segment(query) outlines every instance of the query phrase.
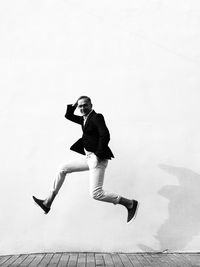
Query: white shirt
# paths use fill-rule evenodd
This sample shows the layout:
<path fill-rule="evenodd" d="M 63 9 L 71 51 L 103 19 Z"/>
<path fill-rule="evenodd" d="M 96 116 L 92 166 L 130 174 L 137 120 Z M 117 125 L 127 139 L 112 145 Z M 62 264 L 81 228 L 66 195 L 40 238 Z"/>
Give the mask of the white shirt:
<path fill-rule="evenodd" d="M 86 115 L 88 116 L 83 116 L 84 121 L 83 122 L 84 126 L 85 124 L 87 119 L 90 114 L 93 110 L 92 110 Z"/>

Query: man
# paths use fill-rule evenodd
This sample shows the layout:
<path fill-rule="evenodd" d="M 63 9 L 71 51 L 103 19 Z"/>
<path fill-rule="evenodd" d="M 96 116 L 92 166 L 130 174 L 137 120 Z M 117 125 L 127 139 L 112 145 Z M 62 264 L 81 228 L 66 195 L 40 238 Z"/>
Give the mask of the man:
<path fill-rule="evenodd" d="M 68 105 L 65 116 L 68 120 L 81 125 L 83 133 L 82 137 L 74 144 L 72 145 L 70 149 L 84 155 L 84 156 L 79 159 L 68 163 L 61 167 L 57 176 L 54 181 L 52 190 L 47 198 L 44 201 L 33 196 L 34 201 L 44 210 L 45 214 L 49 212 L 54 199 L 62 185 L 68 173 L 84 171 L 89 171 L 90 183 L 90 196 L 96 200 L 103 201 L 115 204 L 122 204 L 128 211 L 127 223 L 131 223 L 136 216 L 136 214 L 138 207 L 138 201 L 127 199 L 114 193 L 107 192 L 103 190 L 104 174 L 109 160 L 114 157 L 112 152 L 108 146 L 110 138 L 109 131 L 105 123 L 103 115 L 95 112 L 92 108 L 91 98 L 85 96 L 81 96 L 74 105 Z M 82 115 L 82 116 L 75 115 L 74 113 L 77 107 Z"/>

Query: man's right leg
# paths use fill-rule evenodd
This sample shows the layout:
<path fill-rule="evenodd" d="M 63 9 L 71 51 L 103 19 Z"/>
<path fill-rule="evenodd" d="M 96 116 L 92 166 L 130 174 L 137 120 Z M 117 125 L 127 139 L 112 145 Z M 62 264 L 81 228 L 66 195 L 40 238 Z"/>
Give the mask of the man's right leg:
<path fill-rule="evenodd" d="M 66 176 L 68 173 L 79 172 L 89 170 L 89 168 L 85 157 L 80 158 L 82 159 L 75 160 L 63 165 L 59 168 L 57 177 L 54 179 L 52 188 L 47 198 L 44 200 L 37 199 L 37 198 L 33 196 L 34 201 L 43 209 L 46 214 L 48 213 L 55 198 L 55 197 L 58 193 L 64 181 Z"/>

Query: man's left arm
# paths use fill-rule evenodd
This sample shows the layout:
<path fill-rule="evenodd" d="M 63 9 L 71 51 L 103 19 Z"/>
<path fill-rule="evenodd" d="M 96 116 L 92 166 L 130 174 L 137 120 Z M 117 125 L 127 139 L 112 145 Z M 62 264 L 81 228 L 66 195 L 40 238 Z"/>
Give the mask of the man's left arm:
<path fill-rule="evenodd" d="M 102 114 L 97 114 L 97 116 L 94 122 L 97 128 L 99 136 L 99 141 L 97 151 L 96 149 L 95 154 L 99 159 L 103 159 L 104 158 L 104 154 L 110 140 L 110 134 L 108 129 L 105 123 L 105 122 L 104 118 Z"/>

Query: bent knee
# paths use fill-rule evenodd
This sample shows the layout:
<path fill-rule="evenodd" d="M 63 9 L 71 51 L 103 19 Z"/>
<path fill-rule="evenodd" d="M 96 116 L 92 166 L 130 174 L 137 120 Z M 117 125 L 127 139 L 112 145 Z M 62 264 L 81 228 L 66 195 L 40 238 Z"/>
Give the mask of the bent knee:
<path fill-rule="evenodd" d="M 62 165 L 58 168 L 58 172 L 61 174 L 65 174 L 70 173 L 70 169 L 68 165 L 64 164 L 66 165 Z"/>
<path fill-rule="evenodd" d="M 90 192 L 91 197 L 96 200 L 101 200 L 104 195 L 104 191 L 101 189 L 97 190 L 94 190 Z"/>

